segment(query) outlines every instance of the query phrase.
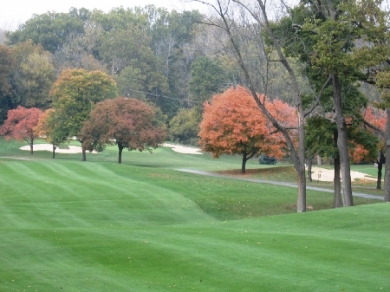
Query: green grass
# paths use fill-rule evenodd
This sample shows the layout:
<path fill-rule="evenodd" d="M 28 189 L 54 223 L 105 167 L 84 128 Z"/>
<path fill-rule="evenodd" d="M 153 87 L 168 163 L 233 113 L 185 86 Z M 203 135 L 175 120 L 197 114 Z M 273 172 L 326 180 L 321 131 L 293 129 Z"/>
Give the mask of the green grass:
<path fill-rule="evenodd" d="M 115 147 L 97 155 L 89 154 L 87 162 L 80 162 L 80 155 L 58 155 L 54 161 L 48 152 L 36 153 L 32 156 L 17 149 L 20 143 L 0 141 L 0 282 L 0 291 L 386 291 L 390 290 L 388 248 L 390 222 L 388 218 L 390 205 L 368 200 L 355 200 L 360 206 L 342 209 L 329 209 L 332 203 L 332 194 L 320 192 L 308 191 L 308 204 L 318 211 L 295 215 L 296 189 L 229 179 L 202 176 L 176 171 L 177 167 L 213 171 L 225 171 L 240 168 L 239 157 L 224 157 L 217 161 L 206 155 L 181 155 L 167 148 L 157 149 L 153 153 L 125 152 L 122 165 L 117 164 Z M 271 170 L 254 163 L 248 167 L 265 178 L 277 177 L 277 171 L 288 177 L 289 170 L 282 167 Z"/>

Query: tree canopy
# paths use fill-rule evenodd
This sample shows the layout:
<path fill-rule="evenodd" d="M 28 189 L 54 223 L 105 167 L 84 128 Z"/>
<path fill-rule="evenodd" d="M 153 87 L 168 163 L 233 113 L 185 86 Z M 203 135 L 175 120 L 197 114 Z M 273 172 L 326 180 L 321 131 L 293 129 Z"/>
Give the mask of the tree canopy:
<path fill-rule="evenodd" d="M 238 154 L 242 155 L 242 173 L 245 173 L 245 166 L 247 161 L 251 158 L 262 153 L 280 158 L 284 155 L 282 149 L 286 147 L 283 137 L 278 133 L 272 134 L 275 130 L 260 110 L 251 96 L 245 88 L 240 86 L 236 88 L 230 88 L 220 95 L 214 95 L 212 101 L 204 104 L 204 112 L 199 134 L 202 150 L 212 153 L 213 157 L 218 157 L 222 154 Z M 291 123 L 295 120 L 293 108 L 287 107 L 275 106 L 275 102 L 281 105 L 280 101 L 276 101 L 266 103 L 275 116 L 275 118 Z M 264 95 L 261 99 L 265 99 Z"/>
<path fill-rule="evenodd" d="M 42 111 L 37 108 L 32 108 L 28 109 L 18 105 L 17 109 L 9 110 L 7 119 L 3 125 L 0 129 L 0 134 L 4 136 L 7 139 L 11 139 L 13 138 L 17 140 L 26 141 L 30 146 L 30 153 L 33 154 L 33 145 L 34 141 L 38 136 L 37 132 L 34 130 L 37 125 Z"/>
<path fill-rule="evenodd" d="M 115 81 L 105 73 L 100 71 L 87 71 L 83 69 L 69 69 L 63 71 L 53 86 L 50 92 L 53 99 L 53 107 L 56 111 L 58 122 L 57 127 L 62 128 L 61 132 L 66 134 L 67 137 L 76 137 L 83 144 L 83 140 L 80 136 L 80 131 L 84 123 L 88 118 L 93 106 L 98 102 L 108 98 L 115 98 L 117 93 Z M 85 153 L 86 147 L 82 144 L 83 150 L 83 160 L 86 160 Z"/>
<path fill-rule="evenodd" d="M 146 149 L 150 150 L 150 147 L 154 148 L 163 143 L 166 135 L 166 131 L 165 126 L 160 123 L 152 106 L 148 105 L 142 101 L 132 98 L 119 97 L 119 98 L 105 100 L 97 104 L 92 111 L 89 118 L 85 123 L 80 133 L 86 143 L 89 143 L 89 148 L 93 148 L 98 145 L 117 144 L 119 152 L 118 157 L 118 163 L 122 163 L 122 151 L 125 147 L 130 150 L 137 150 L 142 151 Z"/>

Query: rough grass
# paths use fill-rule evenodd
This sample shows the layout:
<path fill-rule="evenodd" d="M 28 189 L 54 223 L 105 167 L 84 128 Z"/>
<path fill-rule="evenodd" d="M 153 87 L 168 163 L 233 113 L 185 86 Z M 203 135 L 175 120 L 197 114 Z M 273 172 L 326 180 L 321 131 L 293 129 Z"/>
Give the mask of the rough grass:
<path fill-rule="evenodd" d="M 0 144 L 1 153 L 0 167 L 0 291 L 270 291 L 386 291 L 390 289 L 388 252 L 390 222 L 388 218 L 390 205 L 364 200 L 360 202 L 372 204 L 342 209 L 317 211 L 304 214 L 295 214 L 296 189 L 227 179 L 199 176 L 172 170 L 178 167 L 199 168 L 205 170 L 228 169 L 238 161 L 228 157 L 218 161 L 218 167 L 212 164 L 217 162 L 206 156 L 180 155 L 168 149 L 159 149 L 152 155 L 147 153 L 127 152 L 122 165 L 116 164 L 116 149 L 95 156 L 89 155 L 89 162 L 80 162 L 78 154 L 72 157 L 61 155 L 55 160 L 50 159 L 50 152 L 34 155 L 33 160 L 19 160 L 30 158 L 29 154 L 23 154 L 11 147 L 7 150 Z M 308 191 L 308 203 L 318 210 L 332 202 L 332 194 Z"/>

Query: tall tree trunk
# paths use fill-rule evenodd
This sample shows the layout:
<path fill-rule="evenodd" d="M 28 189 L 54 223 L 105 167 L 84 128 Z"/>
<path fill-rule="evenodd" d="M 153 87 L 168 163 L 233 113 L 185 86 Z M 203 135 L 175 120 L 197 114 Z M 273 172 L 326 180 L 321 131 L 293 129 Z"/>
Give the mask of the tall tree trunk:
<path fill-rule="evenodd" d="M 338 133 L 337 146 L 339 153 L 342 184 L 343 196 L 343 205 L 346 207 L 353 206 L 353 200 L 351 182 L 350 167 L 350 163 L 348 149 L 348 140 L 347 129 L 343 114 L 341 98 L 341 87 L 340 83 L 339 78 L 336 74 L 333 74 L 332 77 L 334 94 L 333 99 L 335 110 L 335 116 L 337 128 Z"/>
<path fill-rule="evenodd" d="M 298 119 L 298 135 L 299 139 L 298 143 L 298 157 L 295 159 L 293 159 L 295 169 L 297 170 L 298 180 L 298 190 L 297 209 L 297 213 L 306 212 L 306 181 L 305 158 L 305 127 L 304 114 L 303 107 L 301 101 L 297 107 Z M 297 99 L 301 100 L 300 93 Z M 290 155 L 294 158 L 294 152 Z M 297 87 L 297 82 L 296 85 Z"/>
<path fill-rule="evenodd" d="M 33 149 L 33 144 L 34 140 L 32 138 L 29 143 L 30 149 L 30 153 L 32 156 L 34 152 Z"/>
<path fill-rule="evenodd" d="M 384 163 L 386 162 L 385 158 L 382 148 L 379 152 L 378 162 L 377 165 L 378 169 L 377 178 L 377 184 L 376 189 L 381 189 L 382 177 L 383 162 Z"/>
<path fill-rule="evenodd" d="M 124 147 L 119 143 L 118 144 L 118 163 L 121 164 L 122 162 L 122 152 Z"/>
<path fill-rule="evenodd" d="M 338 153 L 337 155 L 334 159 L 334 199 L 333 206 L 334 208 L 338 208 L 343 206 L 341 194 L 341 186 L 340 167 L 340 157 Z M 338 132 L 336 128 L 334 131 L 334 143 L 337 148 L 338 135 Z"/>
<path fill-rule="evenodd" d="M 343 206 L 341 194 L 341 186 L 340 167 L 340 159 L 338 155 L 334 160 L 334 199 L 333 206 L 334 208 L 338 208 Z"/>
<path fill-rule="evenodd" d="M 387 121 L 386 124 L 386 133 L 385 137 L 386 145 L 385 143 L 386 150 L 385 155 L 387 158 L 385 162 L 385 172 L 384 193 L 384 201 L 386 202 L 390 202 L 390 151 L 390 108 L 386 108 Z"/>
<path fill-rule="evenodd" d="M 52 158 L 55 159 L 55 152 L 57 147 L 53 144 L 52 145 Z"/>

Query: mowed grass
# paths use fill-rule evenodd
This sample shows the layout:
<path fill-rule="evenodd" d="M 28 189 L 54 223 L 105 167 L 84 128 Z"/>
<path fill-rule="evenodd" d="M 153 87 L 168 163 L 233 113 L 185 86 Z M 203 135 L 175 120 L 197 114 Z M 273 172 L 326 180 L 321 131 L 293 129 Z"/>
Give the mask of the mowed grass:
<path fill-rule="evenodd" d="M 125 152 L 123 165 L 116 164 L 116 148 L 96 155 L 89 154 L 87 162 L 80 162 L 80 155 L 58 155 L 57 159 L 51 160 L 49 152 L 35 153 L 33 158 L 17 149 L 15 142 L 8 150 L 0 144 L 0 221 L 0 291 L 386 291 L 390 290 L 389 269 L 389 204 L 360 199 L 357 207 L 295 214 L 296 189 L 229 179 L 200 176 L 174 170 L 180 168 L 189 168 L 213 171 L 239 167 L 239 158 L 226 157 L 215 161 L 206 155 L 182 155 L 167 149 L 158 149 L 153 153 Z M 333 194 L 308 191 L 308 203 L 316 210 L 330 208 Z"/>

